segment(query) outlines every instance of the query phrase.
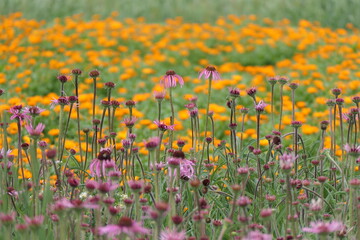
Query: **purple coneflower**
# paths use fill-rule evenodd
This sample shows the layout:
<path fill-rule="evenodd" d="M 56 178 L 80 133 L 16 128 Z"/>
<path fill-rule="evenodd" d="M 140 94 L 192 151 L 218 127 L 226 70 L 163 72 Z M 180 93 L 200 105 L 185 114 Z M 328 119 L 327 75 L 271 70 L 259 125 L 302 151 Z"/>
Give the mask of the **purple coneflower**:
<path fill-rule="evenodd" d="M 199 78 L 204 77 L 206 79 L 210 79 L 208 78 L 212 77 L 212 79 L 216 81 L 217 80 L 221 80 L 221 77 L 219 73 L 214 66 L 207 66 L 206 68 L 200 71 L 198 79 Z"/>
<path fill-rule="evenodd" d="M 288 154 L 286 153 L 279 157 L 280 163 L 280 168 L 286 172 L 289 172 L 293 166 L 296 159 L 296 156 L 293 154 Z"/>
<path fill-rule="evenodd" d="M 27 114 L 33 117 L 37 116 L 44 111 L 45 111 L 45 109 L 41 109 L 40 107 L 35 106 L 31 106 L 29 107 L 25 107 L 23 113 Z"/>
<path fill-rule="evenodd" d="M 243 240 L 271 240 L 272 238 L 273 237 L 269 234 L 264 234 L 258 231 L 252 231 L 248 233 L 247 236 L 244 237 Z"/>
<path fill-rule="evenodd" d="M 345 143 L 344 149 L 348 154 L 354 157 L 358 157 L 360 154 L 360 145 L 356 146 L 358 147 L 353 146 L 355 147 L 351 147 L 348 143 L 346 145 Z"/>
<path fill-rule="evenodd" d="M 21 121 L 25 119 L 30 120 L 31 120 L 31 117 L 22 112 L 22 105 L 16 105 L 12 107 L 11 107 L 9 111 L 9 112 L 13 114 L 12 115 L 10 118 L 11 120 L 18 119 Z"/>
<path fill-rule="evenodd" d="M 129 235 L 127 236 L 134 237 L 136 233 L 137 234 L 150 234 L 150 230 L 143 227 L 141 225 L 130 218 L 129 218 L 125 216 L 121 217 L 118 223 L 119 224 L 110 224 L 106 226 L 100 227 L 99 227 L 98 231 L 100 235 L 106 235 L 110 237 L 113 237 L 117 235 L 124 234 Z"/>
<path fill-rule="evenodd" d="M 255 110 L 259 113 L 263 112 L 265 108 L 268 104 L 264 103 L 262 100 L 255 106 Z"/>
<path fill-rule="evenodd" d="M 36 138 L 40 136 L 43 131 L 45 127 L 46 126 L 42 123 L 40 123 L 34 128 L 31 123 L 26 125 L 25 126 L 26 130 L 27 130 L 31 137 L 32 137 Z"/>
<path fill-rule="evenodd" d="M 338 231 L 342 230 L 342 229 L 344 225 L 340 222 L 336 221 L 333 221 L 329 222 L 312 222 L 310 223 L 310 227 L 306 227 L 302 229 L 304 232 L 308 232 L 318 234 L 327 234 Z"/>
<path fill-rule="evenodd" d="M 175 130 L 174 126 L 176 125 L 167 125 L 164 123 L 160 121 L 156 120 L 152 122 L 155 123 L 159 129 L 159 130 L 163 131 L 170 130 L 174 131 Z"/>
<path fill-rule="evenodd" d="M 182 231 L 178 232 L 175 230 L 165 229 L 167 230 L 162 231 L 160 235 L 160 240 L 184 240 L 186 237 L 185 231 Z"/>
<path fill-rule="evenodd" d="M 176 82 L 178 81 L 181 87 L 182 86 L 184 85 L 184 81 L 182 77 L 179 75 L 175 73 L 176 72 L 172 70 L 168 70 L 164 76 L 162 77 L 161 81 L 165 88 L 170 88 L 175 87 L 177 83 Z"/>

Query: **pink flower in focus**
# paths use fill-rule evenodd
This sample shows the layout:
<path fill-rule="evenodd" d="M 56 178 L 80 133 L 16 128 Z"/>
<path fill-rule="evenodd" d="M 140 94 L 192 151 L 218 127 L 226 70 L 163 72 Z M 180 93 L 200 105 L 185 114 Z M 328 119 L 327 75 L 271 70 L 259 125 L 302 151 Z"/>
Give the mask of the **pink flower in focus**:
<path fill-rule="evenodd" d="M 167 230 L 162 231 L 160 236 L 160 240 L 184 240 L 186 237 L 185 231 L 178 232 L 175 230 L 165 229 Z"/>
<path fill-rule="evenodd" d="M 209 79 L 211 76 L 212 80 L 221 80 L 221 77 L 219 73 L 214 66 L 207 66 L 206 68 L 200 71 L 198 79 L 199 78 L 204 77 L 205 79 Z"/>
<path fill-rule="evenodd" d="M 106 235 L 109 237 L 113 237 L 121 234 L 125 234 L 129 236 L 129 237 L 133 237 L 137 234 L 144 234 L 142 235 L 150 234 L 150 230 L 143 227 L 138 223 L 127 217 L 123 216 L 124 217 L 121 217 L 118 223 L 119 224 L 111 224 L 101 227 L 97 228 L 100 235 Z"/>
<path fill-rule="evenodd" d="M 177 80 L 182 88 L 183 84 L 184 86 L 184 81 L 182 77 L 179 75 L 175 73 L 176 72 L 172 70 L 168 70 L 164 76 L 162 77 L 161 82 L 164 86 L 165 88 L 169 88 L 177 86 L 176 85 Z"/>
<path fill-rule="evenodd" d="M 26 113 L 22 113 L 22 105 L 16 105 L 12 107 L 11 107 L 9 111 L 12 115 L 10 118 L 11 120 L 18 119 L 21 121 L 25 119 L 30 120 L 31 120 L 31 117 L 30 116 L 25 114 Z"/>
<path fill-rule="evenodd" d="M 327 234 L 338 231 L 343 230 L 341 229 L 345 226 L 340 222 L 336 221 L 333 221 L 329 222 L 312 222 L 310 223 L 310 227 L 306 227 L 302 229 L 304 232 L 308 232 L 318 234 Z"/>
<path fill-rule="evenodd" d="M 26 125 L 25 126 L 26 130 L 27 130 L 30 135 L 30 136 L 35 137 L 39 137 L 43 131 L 45 127 L 45 125 L 41 123 L 39 123 L 34 129 L 31 123 Z"/>

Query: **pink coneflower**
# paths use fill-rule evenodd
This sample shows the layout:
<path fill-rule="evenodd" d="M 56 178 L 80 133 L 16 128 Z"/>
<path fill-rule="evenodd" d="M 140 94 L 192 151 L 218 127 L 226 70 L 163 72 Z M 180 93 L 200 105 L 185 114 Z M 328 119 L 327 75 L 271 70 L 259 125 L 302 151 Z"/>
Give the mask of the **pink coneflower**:
<path fill-rule="evenodd" d="M 150 234 L 150 230 L 143 227 L 138 223 L 131 219 L 127 217 L 123 216 L 124 217 L 121 217 L 118 223 L 119 224 L 110 224 L 106 226 L 100 227 L 99 226 L 98 233 L 101 235 L 106 235 L 109 237 L 113 237 L 117 235 L 124 234 L 129 235 L 127 236 L 133 237 L 137 234 L 141 234 L 143 235 Z"/>
<path fill-rule="evenodd" d="M 164 131 L 169 130 L 173 131 L 175 130 L 174 126 L 176 125 L 167 125 L 164 123 L 160 121 L 156 120 L 152 122 L 155 123 L 159 129 L 159 130 Z"/>
<path fill-rule="evenodd" d="M 181 87 L 184 85 L 184 81 L 182 77 L 179 75 L 175 73 L 176 72 L 172 70 L 168 70 L 164 76 L 162 77 L 161 82 L 164 86 L 166 88 L 168 88 L 175 87 L 177 83 L 176 82 L 178 81 Z"/>
<path fill-rule="evenodd" d="M 318 234 L 325 234 L 325 235 L 330 233 L 342 230 L 343 226 L 344 225 L 340 222 L 336 221 L 332 221 L 330 222 L 312 222 L 310 223 L 310 227 L 306 227 L 302 229 L 304 232 L 308 232 Z"/>
<path fill-rule="evenodd" d="M 344 149 L 350 156 L 357 157 L 360 155 L 360 145 L 356 146 L 358 147 L 353 146 L 355 147 L 351 147 L 348 143 L 346 145 L 345 143 Z"/>
<path fill-rule="evenodd" d="M 161 102 L 165 97 L 166 96 L 166 92 L 164 91 L 159 91 L 161 92 L 154 91 L 153 96 L 154 94 L 154 97 L 156 100 Z"/>
<path fill-rule="evenodd" d="M 45 125 L 41 123 L 39 123 L 34 129 L 31 123 L 26 125 L 25 126 L 26 130 L 27 130 L 31 137 L 35 137 L 35 138 L 40 136 L 43 131 L 45 127 Z"/>
<path fill-rule="evenodd" d="M 25 222 L 29 225 L 27 226 L 33 227 L 37 227 L 41 226 L 44 220 L 44 216 L 42 215 L 38 215 L 40 216 L 35 216 L 32 218 L 30 218 L 27 216 L 24 217 Z"/>
<path fill-rule="evenodd" d="M 252 231 L 248 233 L 247 236 L 244 237 L 243 240 L 271 240 L 272 238 L 273 237 L 269 234 L 265 234 L 258 231 Z"/>
<path fill-rule="evenodd" d="M 11 107 L 9 111 L 12 115 L 10 118 L 11 120 L 18 119 L 21 121 L 25 119 L 30 120 L 31 120 L 31 117 L 22 112 L 22 105 L 16 105 L 12 107 Z"/>
<path fill-rule="evenodd" d="M 251 88 L 246 90 L 247 95 L 249 95 L 251 97 L 255 97 L 255 96 L 257 92 L 257 91 L 256 87 L 251 87 Z"/>
<path fill-rule="evenodd" d="M 280 168 L 285 171 L 288 172 L 291 170 L 297 157 L 293 154 L 290 154 L 286 153 L 279 157 L 280 163 Z"/>
<path fill-rule="evenodd" d="M 131 118 L 125 118 L 123 121 L 123 123 L 127 126 L 125 127 L 132 128 L 137 120 L 137 118 L 133 117 Z"/>
<path fill-rule="evenodd" d="M 23 113 L 27 114 L 33 117 L 40 115 L 40 113 L 41 113 L 46 110 L 36 106 L 32 106 L 30 107 L 25 107 Z"/>
<path fill-rule="evenodd" d="M 264 103 L 262 100 L 255 106 L 255 110 L 259 113 L 263 112 L 265 108 L 268 104 Z"/>
<path fill-rule="evenodd" d="M 50 108 L 54 108 L 57 105 L 66 106 L 64 105 L 69 105 L 69 102 L 67 98 L 65 97 L 58 97 L 60 98 L 51 100 Z"/>
<path fill-rule="evenodd" d="M 221 77 L 219 73 L 214 66 L 207 66 L 206 68 L 200 71 L 198 79 L 199 78 L 204 77 L 206 79 L 210 79 L 208 78 L 212 77 L 212 79 L 216 81 L 217 80 L 221 80 Z"/>
<path fill-rule="evenodd" d="M 111 148 L 101 148 L 97 158 L 93 159 L 89 167 L 90 173 L 93 176 L 102 177 L 106 176 L 107 169 L 108 170 L 117 170 L 116 165 L 113 159 L 111 159 L 111 155 L 112 151 Z M 109 167 L 111 164 L 112 168 Z"/>
<path fill-rule="evenodd" d="M 160 240 L 184 240 L 186 237 L 185 231 L 182 231 L 178 232 L 175 230 L 165 229 L 167 230 L 162 231 L 160 235 Z"/>
<path fill-rule="evenodd" d="M 145 140 L 144 144 L 147 150 L 151 151 L 156 149 L 160 143 L 160 138 L 158 137 L 153 137 L 149 138 L 146 142 Z"/>

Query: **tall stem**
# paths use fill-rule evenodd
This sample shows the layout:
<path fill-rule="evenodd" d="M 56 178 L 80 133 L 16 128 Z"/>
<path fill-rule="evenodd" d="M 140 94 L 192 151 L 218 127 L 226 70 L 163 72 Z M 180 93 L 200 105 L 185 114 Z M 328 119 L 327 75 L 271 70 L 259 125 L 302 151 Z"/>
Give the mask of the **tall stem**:
<path fill-rule="evenodd" d="M 279 123 L 279 131 L 281 131 L 282 120 L 283 108 L 283 85 L 281 85 L 280 88 L 280 108 Z"/>
<path fill-rule="evenodd" d="M 172 88 L 169 88 L 170 96 L 170 102 L 171 112 L 170 125 L 174 125 L 174 114 L 175 116 L 174 112 L 173 101 Z M 170 145 L 170 149 L 172 149 L 173 141 L 173 132 L 171 129 L 170 131 L 169 141 Z"/>

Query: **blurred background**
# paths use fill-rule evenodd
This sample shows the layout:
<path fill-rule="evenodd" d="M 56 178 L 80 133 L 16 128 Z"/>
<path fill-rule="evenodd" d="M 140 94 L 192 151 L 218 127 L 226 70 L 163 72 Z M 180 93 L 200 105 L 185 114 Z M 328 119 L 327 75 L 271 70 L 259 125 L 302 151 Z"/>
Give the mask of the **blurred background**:
<path fill-rule="evenodd" d="M 220 16 L 226 16 L 230 14 L 241 15 L 249 15 L 253 14 L 260 18 L 270 18 L 273 20 L 289 19 L 294 25 L 301 19 L 305 19 L 311 21 L 317 21 L 323 26 L 327 26 L 333 28 L 341 28 L 346 27 L 346 24 L 350 23 L 359 28 L 360 20 L 360 0 L 247 0 L 117 0 L 37 0 L 0 0 L 0 15 L 7 15 L 11 13 L 20 11 L 26 19 L 33 18 L 37 20 L 49 20 L 60 17 L 70 16 L 76 14 L 81 14 L 84 19 L 90 19 L 94 14 L 98 14 L 101 18 L 105 18 L 115 11 L 119 12 L 118 19 L 144 17 L 147 22 L 161 22 L 166 19 L 180 16 L 187 22 L 213 22 Z"/>

